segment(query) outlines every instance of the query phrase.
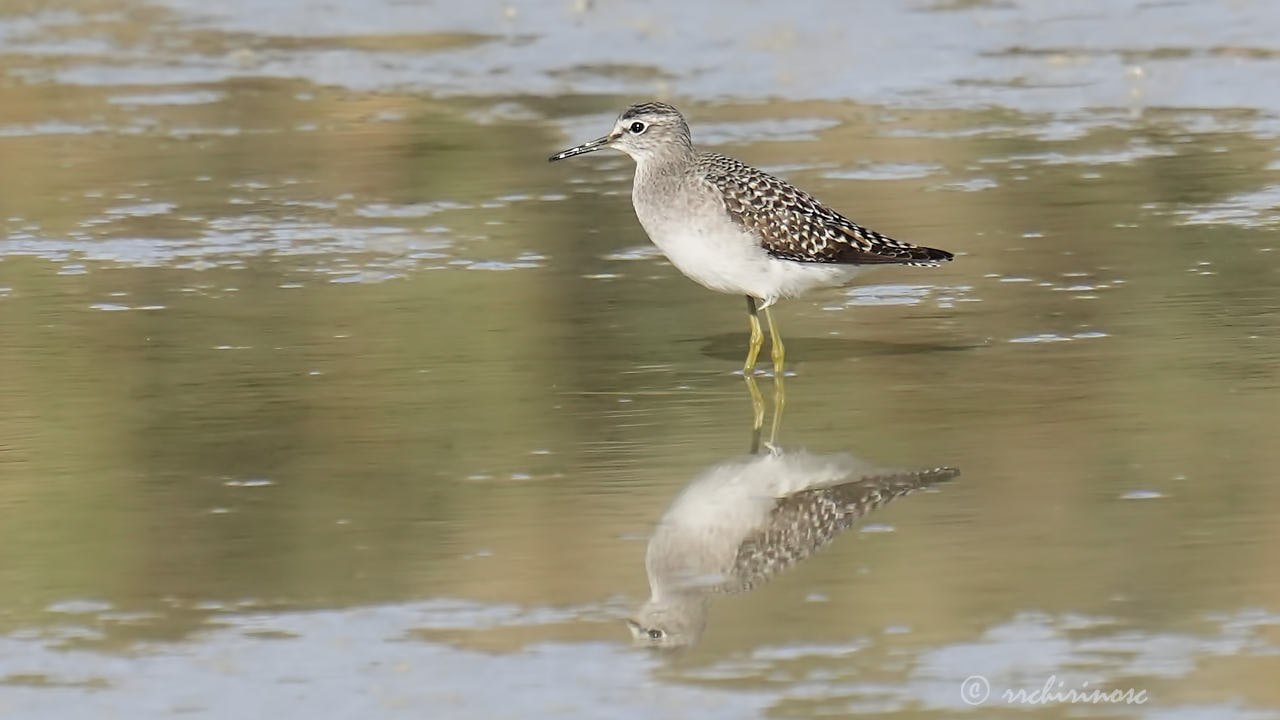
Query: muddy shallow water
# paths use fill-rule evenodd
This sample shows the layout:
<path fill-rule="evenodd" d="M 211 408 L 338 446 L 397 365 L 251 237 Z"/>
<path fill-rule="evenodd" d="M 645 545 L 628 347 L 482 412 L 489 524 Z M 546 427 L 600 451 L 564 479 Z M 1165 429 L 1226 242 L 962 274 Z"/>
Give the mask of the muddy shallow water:
<path fill-rule="evenodd" d="M 465 10 L 433 4 L 149 3 L 0 3 L 0 715 L 19 717 L 806 717 L 820 715 L 1220 718 L 1280 718 L 1280 529 L 1280 419 L 1280 107 L 1267 86 L 1280 70 L 1279 14 L 1266 3 L 820 3 L 711 16 L 729 3 L 471 3 Z M 876 510 L 811 557 L 750 591 L 711 596 L 703 633 L 679 651 L 633 648 L 625 622 L 649 596 L 644 552 L 658 519 L 694 479 L 741 462 L 752 445 L 752 398 L 738 375 L 747 335 L 740 299 L 713 294 L 680 277 L 647 242 L 629 207 L 631 161 L 602 153 L 548 166 L 549 153 L 602 133 L 627 101 L 656 95 L 680 104 L 699 142 L 786 176 L 870 228 L 958 253 L 944 268 L 881 268 L 853 285 L 777 306 L 789 358 L 778 458 L 851 456 L 874 468 L 957 467 L 959 477 Z M 1023 693 L 1044 688 L 1144 692 L 1142 703 L 1090 702 Z"/>

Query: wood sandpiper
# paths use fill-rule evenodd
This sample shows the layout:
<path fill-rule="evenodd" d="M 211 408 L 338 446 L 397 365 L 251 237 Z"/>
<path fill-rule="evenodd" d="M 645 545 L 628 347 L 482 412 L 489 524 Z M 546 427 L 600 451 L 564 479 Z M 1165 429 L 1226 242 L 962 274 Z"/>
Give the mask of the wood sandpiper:
<path fill-rule="evenodd" d="M 694 149 L 688 124 L 677 109 L 665 103 L 649 102 L 630 106 L 618 118 L 610 134 L 560 152 L 548 159 L 552 162 L 608 147 L 628 154 L 636 163 L 632 196 L 635 213 L 650 239 L 680 272 L 709 289 L 746 296 L 751 334 L 743 375 L 751 375 L 764 338 L 757 310 L 764 310 L 771 337 L 775 378 L 782 378 L 785 350 L 769 309 L 779 299 L 799 296 L 813 289 L 845 285 L 865 265 L 891 264 L 933 266 L 952 259 L 952 253 L 895 240 L 851 221 L 789 183 L 726 156 Z"/>
<path fill-rule="evenodd" d="M 945 467 L 916 470 L 883 470 L 846 454 L 818 455 L 804 451 L 784 453 L 777 451 L 726 461 L 705 470 L 680 493 L 660 519 L 648 543 L 645 562 L 652 597 L 627 624 L 635 641 L 653 647 L 677 647 L 695 643 L 705 628 L 711 595 L 749 591 L 822 549 L 868 513 L 894 499 L 957 477 L 960 471 Z"/>

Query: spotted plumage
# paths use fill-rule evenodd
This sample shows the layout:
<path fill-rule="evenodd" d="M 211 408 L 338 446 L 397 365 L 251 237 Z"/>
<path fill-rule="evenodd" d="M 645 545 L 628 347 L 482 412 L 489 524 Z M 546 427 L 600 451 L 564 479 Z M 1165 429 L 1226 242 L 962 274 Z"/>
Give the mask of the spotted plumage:
<path fill-rule="evenodd" d="M 731 583 L 722 589 L 731 592 L 750 590 L 808 557 L 828 544 L 866 514 L 893 500 L 916 490 L 953 479 L 959 472 L 953 468 L 936 468 L 927 470 L 869 476 L 850 483 L 806 490 L 780 499 L 770 513 L 769 523 L 744 539 L 737 549 Z"/>
<path fill-rule="evenodd" d="M 756 234 L 765 250 L 774 257 L 786 260 L 818 263 L 935 265 L 953 259 L 951 253 L 896 240 L 855 223 L 816 200 L 813 196 L 778 178 L 731 158 L 714 153 L 702 152 L 697 155 L 695 168 L 722 195 L 726 211 L 736 224 Z"/>

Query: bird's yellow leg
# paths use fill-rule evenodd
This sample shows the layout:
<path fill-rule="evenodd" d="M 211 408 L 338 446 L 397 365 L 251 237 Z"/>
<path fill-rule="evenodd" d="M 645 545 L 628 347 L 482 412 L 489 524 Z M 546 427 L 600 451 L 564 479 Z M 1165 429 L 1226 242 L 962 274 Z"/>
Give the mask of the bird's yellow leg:
<path fill-rule="evenodd" d="M 743 370 L 744 376 L 750 376 L 753 372 L 757 357 L 763 344 L 763 334 L 758 315 L 755 298 L 746 295 L 751 333 L 749 341 L 749 352 Z"/>
<path fill-rule="evenodd" d="M 767 303 L 764 310 L 771 340 L 771 353 L 774 369 L 774 413 L 768 445 L 771 451 L 776 452 L 776 443 L 783 411 L 785 406 L 784 372 L 785 347 L 781 339 Z"/>
<path fill-rule="evenodd" d="M 770 310 L 766 304 L 764 311 L 771 339 L 771 354 L 774 366 L 774 377 L 780 379 L 783 375 L 783 365 L 785 357 L 785 347 L 778 332 L 777 327 L 772 317 Z"/>

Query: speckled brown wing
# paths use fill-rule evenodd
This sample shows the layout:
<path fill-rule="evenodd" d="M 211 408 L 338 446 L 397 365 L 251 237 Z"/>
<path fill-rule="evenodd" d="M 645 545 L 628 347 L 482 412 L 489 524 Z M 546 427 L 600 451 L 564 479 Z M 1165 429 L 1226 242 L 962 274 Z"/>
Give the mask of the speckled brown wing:
<path fill-rule="evenodd" d="M 782 180 L 731 158 L 713 153 L 700 153 L 696 162 L 700 173 L 723 195 L 726 211 L 735 222 L 758 235 L 764 248 L 774 257 L 801 262 L 857 264 L 899 264 L 933 266 L 952 259 L 952 253 L 895 240 L 851 221 L 817 201 L 814 197 Z"/>
<path fill-rule="evenodd" d="M 822 548 L 868 513 L 890 501 L 916 490 L 955 478 L 960 472 L 953 468 L 936 468 L 920 471 L 889 473 L 829 487 L 806 490 L 780 499 L 771 514 L 769 525 L 739 544 L 731 579 L 722 589 L 727 592 L 743 592 L 761 584 Z"/>

